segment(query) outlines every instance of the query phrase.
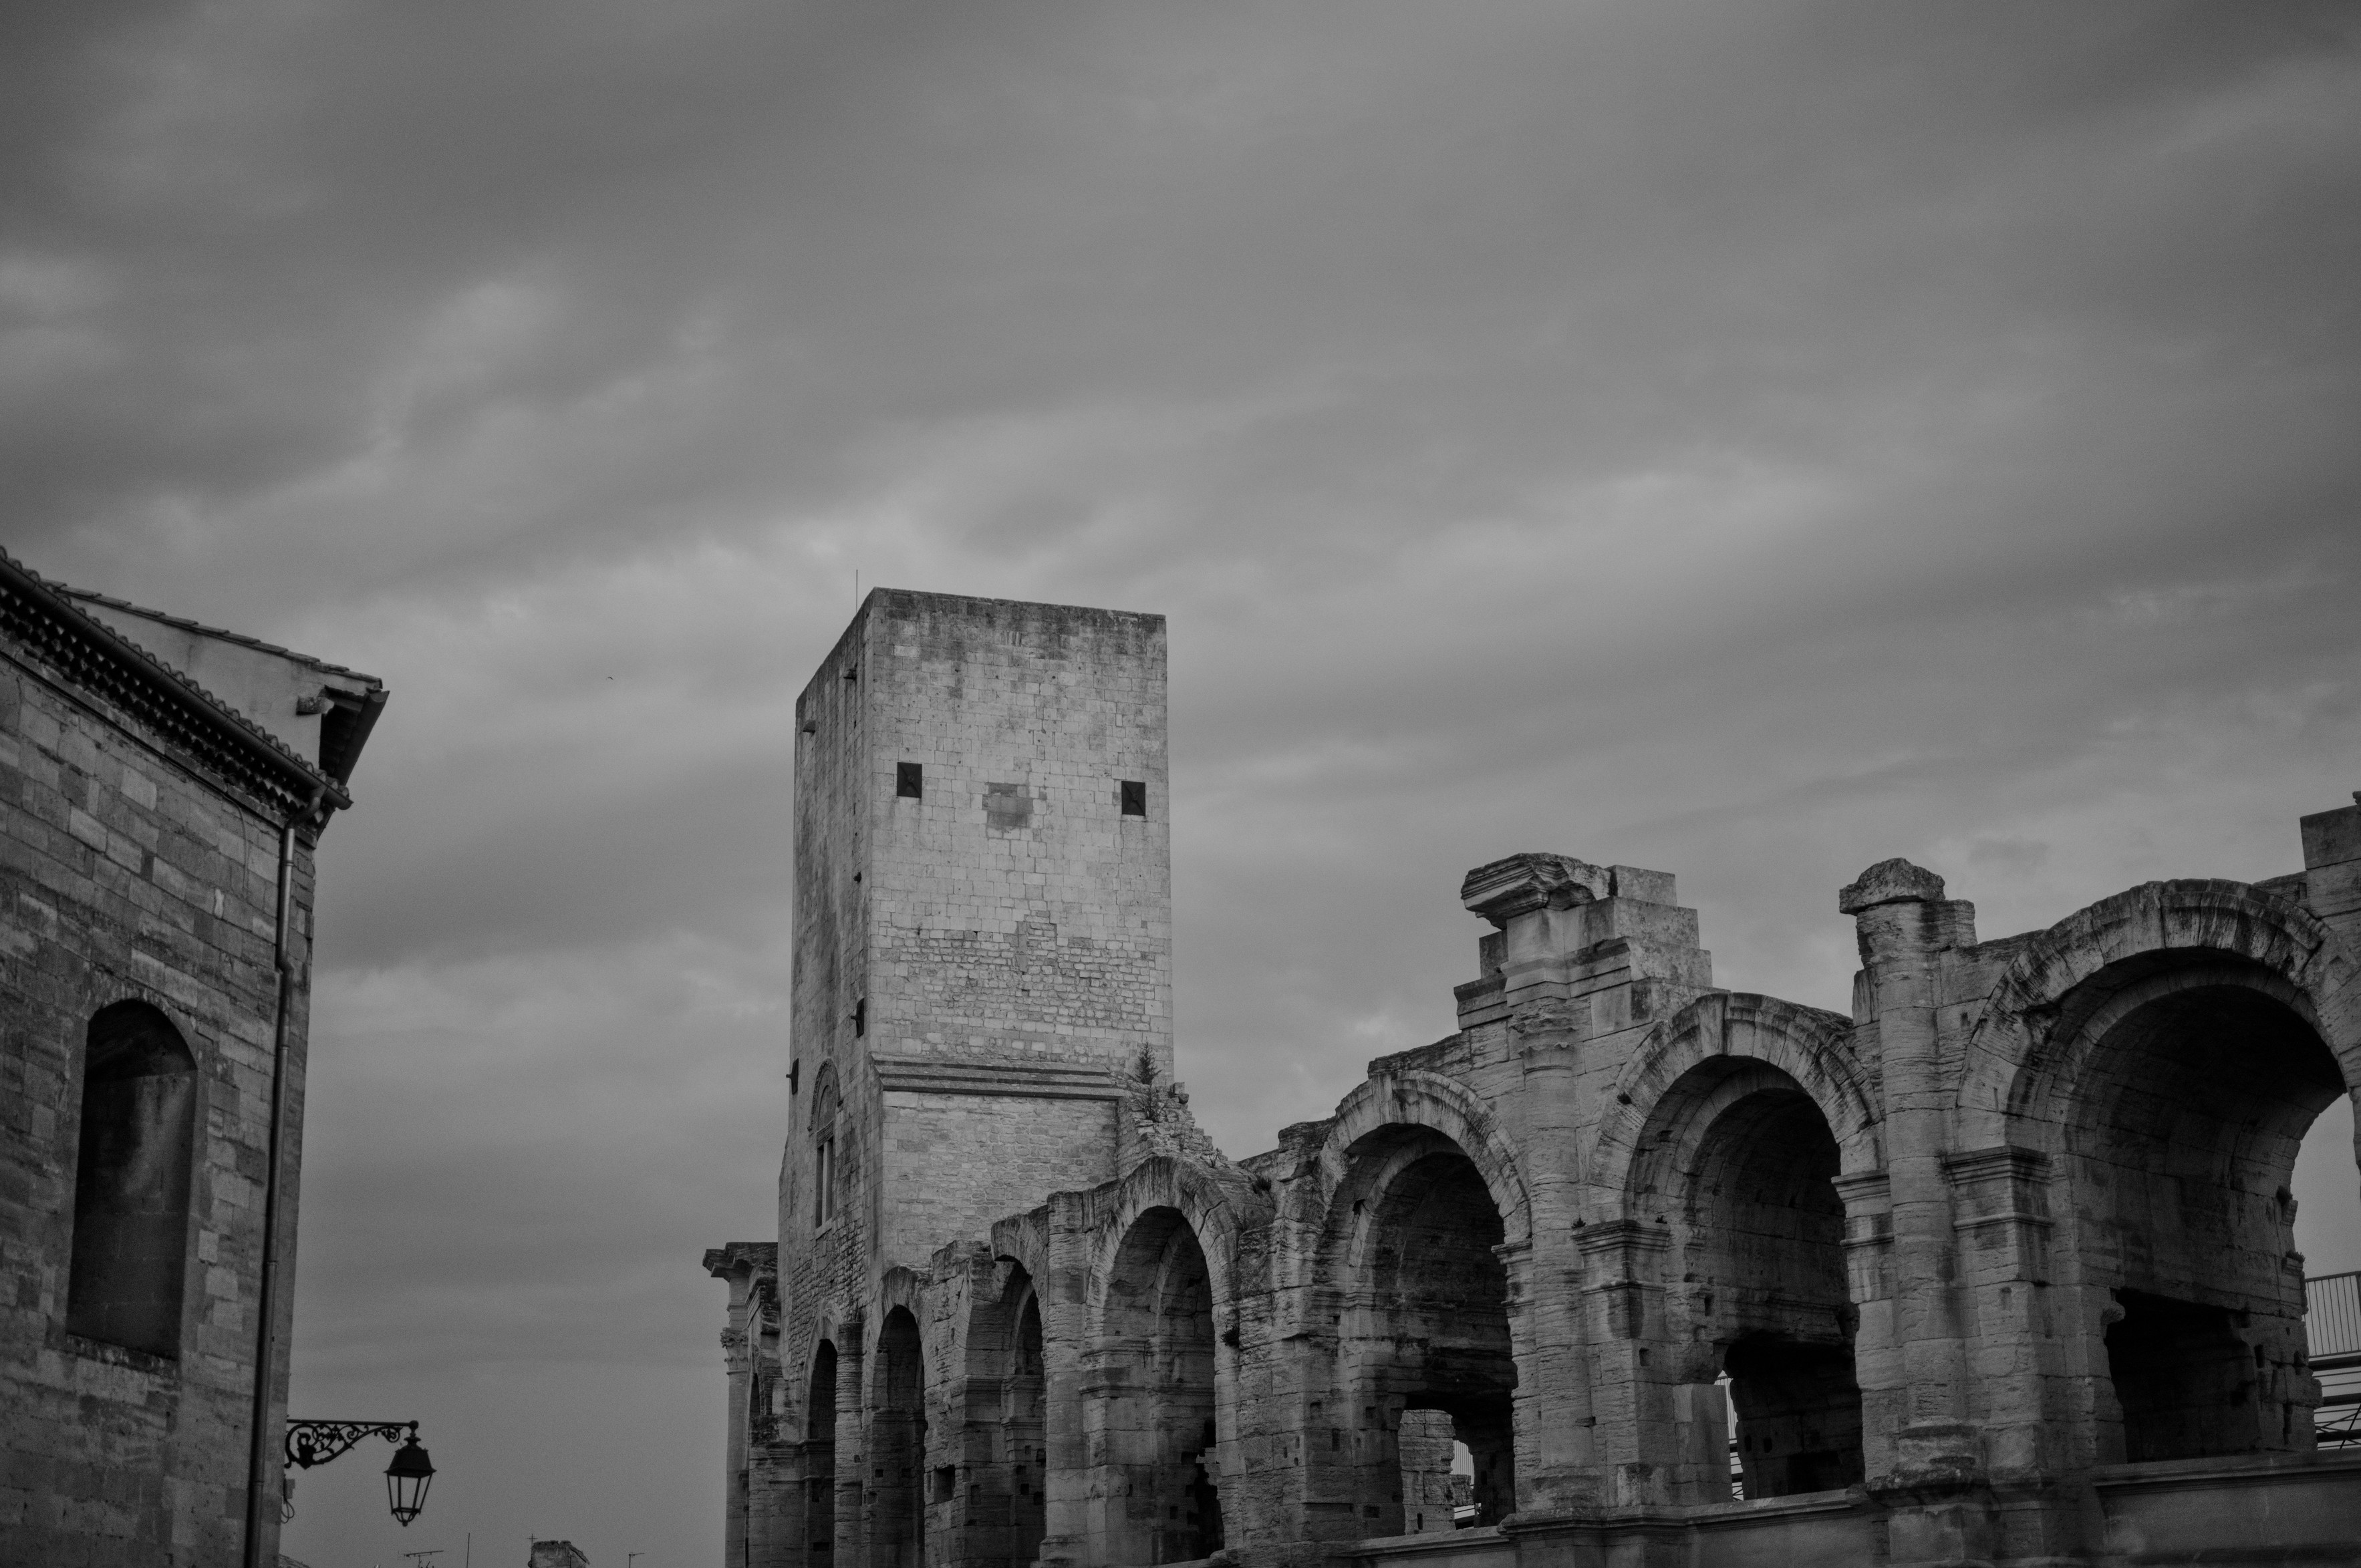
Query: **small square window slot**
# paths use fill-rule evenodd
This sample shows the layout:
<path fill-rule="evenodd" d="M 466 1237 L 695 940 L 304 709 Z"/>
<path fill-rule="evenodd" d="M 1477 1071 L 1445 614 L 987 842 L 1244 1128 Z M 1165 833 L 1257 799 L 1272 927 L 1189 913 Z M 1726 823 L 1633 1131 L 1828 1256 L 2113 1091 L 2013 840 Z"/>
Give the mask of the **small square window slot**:
<path fill-rule="evenodd" d="M 916 762 L 898 762 L 896 765 L 896 797 L 917 799 L 923 797 L 923 764 Z"/>
<path fill-rule="evenodd" d="M 1143 817 L 1147 814 L 1146 784 L 1144 781 L 1123 780 L 1118 785 L 1121 815 Z"/>

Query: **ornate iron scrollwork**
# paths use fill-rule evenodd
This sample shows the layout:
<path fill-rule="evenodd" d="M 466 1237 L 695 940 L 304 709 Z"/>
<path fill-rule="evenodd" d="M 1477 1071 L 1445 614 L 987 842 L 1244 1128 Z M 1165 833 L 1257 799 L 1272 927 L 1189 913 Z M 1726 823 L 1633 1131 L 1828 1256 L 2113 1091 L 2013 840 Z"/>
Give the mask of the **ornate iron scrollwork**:
<path fill-rule="evenodd" d="M 305 1469 L 335 1460 L 371 1435 L 396 1443 L 417 1435 L 418 1421 L 355 1421 L 291 1420 L 287 1421 L 283 1444 L 286 1465 Z"/>

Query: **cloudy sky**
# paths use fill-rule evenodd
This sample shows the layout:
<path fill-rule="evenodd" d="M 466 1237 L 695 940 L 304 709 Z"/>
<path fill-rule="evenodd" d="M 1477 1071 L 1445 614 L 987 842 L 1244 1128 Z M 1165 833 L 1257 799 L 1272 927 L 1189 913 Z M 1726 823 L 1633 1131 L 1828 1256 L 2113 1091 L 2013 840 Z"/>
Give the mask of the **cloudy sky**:
<path fill-rule="evenodd" d="M 604 1568 L 719 1559 L 721 1289 L 697 1269 L 706 1245 L 767 1235 L 785 1097 L 790 701 L 866 583 L 1163 611 L 1170 618 L 1179 1056 L 1204 1121 L 1234 1155 L 1332 1105 L 1371 1057 L 1441 1036 L 1479 929 L 1454 900 L 1465 867 L 1522 848 L 1674 870 L 1728 985 L 1844 1007 L 1853 957 L 1834 890 L 1873 859 L 1905 854 L 1940 872 L 2001 936 L 2157 875 L 2267 876 L 2301 866 L 2294 820 L 2361 789 L 2361 29 L 2339 5 L 844 3 L 12 5 L 0 20 L 0 490 L 9 546 L 46 575 L 292 644 L 384 676 L 395 695 L 324 848 L 295 1413 L 422 1417 L 443 1475 L 421 1524 L 400 1532 L 358 1460 L 305 1478 L 288 1551 L 327 1568 L 438 1544 L 520 1563 L 526 1532 L 572 1537 Z M 2361 1211 L 2325 1118 L 2299 1183 L 2315 1269 L 2361 1266 Z"/>

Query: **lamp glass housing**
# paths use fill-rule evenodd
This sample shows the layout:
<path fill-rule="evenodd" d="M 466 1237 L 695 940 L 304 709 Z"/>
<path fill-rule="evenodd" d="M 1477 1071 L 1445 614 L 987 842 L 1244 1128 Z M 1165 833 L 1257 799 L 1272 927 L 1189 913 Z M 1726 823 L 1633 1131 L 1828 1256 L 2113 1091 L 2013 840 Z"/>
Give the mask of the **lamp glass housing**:
<path fill-rule="evenodd" d="M 413 1434 L 396 1451 L 385 1473 L 390 1513 L 404 1528 L 421 1513 L 434 1470 L 427 1453 Z"/>

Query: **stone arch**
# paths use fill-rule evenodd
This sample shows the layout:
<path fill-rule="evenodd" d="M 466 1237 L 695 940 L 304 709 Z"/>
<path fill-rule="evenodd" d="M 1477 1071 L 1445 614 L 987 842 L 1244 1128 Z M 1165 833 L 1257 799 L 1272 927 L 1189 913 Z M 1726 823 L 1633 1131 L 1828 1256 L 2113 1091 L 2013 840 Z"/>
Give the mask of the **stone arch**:
<path fill-rule="evenodd" d="M 1246 1183 L 1242 1173 L 1226 1181 L 1205 1167 L 1160 1156 L 1143 1162 L 1115 1186 L 1093 1251 L 1089 1292 L 1091 1337 L 1095 1342 L 1107 1332 L 1105 1319 L 1113 1272 L 1126 1239 L 1143 1216 L 1159 1208 L 1174 1211 L 1184 1220 L 1204 1254 L 1217 1317 L 1224 1327 L 1234 1325 L 1236 1297 L 1234 1276 Z M 1267 1211 L 1268 1203 L 1257 1199 L 1256 1205 Z"/>
<path fill-rule="evenodd" d="M 1034 1281 L 1048 1279 L 1050 1270 L 1047 1221 L 1047 1207 L 1021 1215 L 1000 1220 L 991 1227 L 989 1249 L 995 1265 L 1018 1267 Z"/>
<path fill-rule="evenodd" d="M 872 1568 L 923 1568 L 926 1559 L 928 1429 L 924 1345 L 917 1315 L 911 1306 L 895 1302 L 882 1306 L 871 1369 L 866 1460 L 870 1467 L 866 1534 Z"/>
<path fill-rule="evenodd" d="M 1631 1205 L 1648 1164 L 1642 1152 L 1661 1143 L 1658 1134 L 1688 1113 L 1674 1095 L 1675 1085 L 1686 1082 L 1686 1094 L 1700 1087 L 1689 1075 L 1707 1061 L 1759 1062 L 1777 1070 L 1813 1102 L 1838 1144 L 1844 1175 L 1880 1169 L 1883 1162 L 1882 1118 L 1871 1077 L 1851 1049 L 1851 1021 L 1836 1014 L 1753 993 L 1713 993 L 1689 1003 L 1651 1034 L 1620 1071 L 1586 1164 L 1586 1180 L 1595 1201 L 1611 1207 L 1598 1218 L 1641 1218 Z"/>
<path fill-rule="evenodd" d="M 1040 1300 L 1031 1276 L 1020 1264 L 1003 1258 L 973 1274 L 964 1354 L 961 1478 L 966 1486 L 958 1521 L 962 1532 L 958 1555 L 962 1563 L 1009 1568 L 1027 1568 L 1036 1560 L 1046 1530 L 1048 1451 L 1047 1379 Z"/>
<path fill-rule="evenodd" d="M 1234 1309 L 1235 1213 L 1208 1172 L 1160 1158 L 1145 1164 L 1120 1184 L 1093 1271 L 1087 1378 L 1096 1393 L 1085 1409 L 1083 1435 L 1093 1508 L 1087 1522 L 1092 1562 L 1146 1564 L 1202 1560 L 1224 1546 L 1222 1439 L 1235 1421 Z"/>
<path fill-rule="evenodd" d="M 2293 1004 L 2334 1054 L 2348 1092 L 2361 1091 L 2361 1005 L 2356 999 L 2354 961 L 2330 928 L 2301 905 L 2245 883 L 2189 880 L 2147 883 L 2100 901 L 2025 941 L 1990 992 L 1966 1047 L 1959 1102 L 1966 1146 L 1989 1146 L 2013 1140 L 2013 1122 L 2057 1081 L 2087 1012 L 2070 1005 L 2070 996 L 2114 970 L 2124 979 L 2138 979 L 2161 961 L 2240 960 L 2259 973 L 2275 975 L 2296 994 Z M 2085 992 L 2086 1007 L 2095 1007 L 2103 996 Z"/>
<path fill-rule="evenodd" d="M 1336 1325 L 1327 1395 L 1306 1444 L 1307 1486 L 1350 1504 L 1348 1533 L 1363 1537 L 1445 1531 L 1454 1529 L 1453 1442 L 1470 1451 L 1477 1522 L 1494 1524 L 1515 1508 L 1516 1390 L 1519 1381 L 1507 1263 L 1531 1233 L 1521 1179 L 1497 1130 L 1462 1085 L 1430 1074 L 1406 1074 L 1408 1093 L 1386 1093 L 1387 1080 L 1373 1080 L 1341 1110 L 1322 1151 L 1326 1204 L 1312 1267 L 1312 1317 Z"/>
<path fill-rule="evenodd" d="M 85 1030 L 66 1327 L 71 1333 L 167 1358 L 180 1354 L 201 1090 L 196 1060 L 184 1037 L 162 1010 L 145 1001 L 126 999 L 100 1008 Z"/>
<path fill-rule="evenodd" d="M 1661 1321 L 1639 1310 L 1639 1289 L 1626 1300 L 1623 1328 L 1657 1338 L 1653 1365 L 1643 1354 L 1631 1369 L 1652 1412 L 1674 1424 L 1672 1489 L 1685 1501 L 1727 1499 L 1730 1480 L 1723 1398 L 1733 1403 L 1743 1496 L 1750 1501 L 1851 1486 L 1864 1477 L 1863 1409 L 1853 1344 L 1860 1319 L 1846 1261 L 1846 1207 L 1836 1184 L 1847 1157 L 1824 1107 L 1831 1102 L 1762 1054 L 1703 1053 L 1656 1091 L 1622 1168 L 1617 1205 L 1626 1218 L 1596 1227 L 1604 1235 L 1626 1238 L 1630 1284 L 1660 1291 Z M 1873 1156 L 1873 1123 L 1861 1123 L 1852 1138 L 1854 1158 Z"/>
<path fill-rule="evenodd" d="M 1370 1077 L 1340 1102 L 1318 1154 L 1324 1191 L 1340 1192 L 1349 1181 L 1354 1148 L 1371 1135 L 1390 1127 L 1419 1127 L 1442 1135 L 1464 1152 L 1481 1175 L 1502 1223 L 1505 1246 L 1519 1247 L 1531 1243 L 1531 1201 L 1515 1154 L 1482 1100 L 1462 1083 L 1438 1074 L 1414 1070 Z"/>
<path fill-rule="evenodd" d="M 2053 1217 L 2047 1267 L 2065 1332 L 2064 1370 L 2084 1391 L 2069 1404 L 2088 1453 L 2099 1463 L 2191 1458 L 2311 1447 L 2314 1386 L 2305 1370 L 2301 1267 L 2292 1253 L 2290 1174 L 2300 1140 L 2320 1111 L 2361 1081 L 2361 1042 L 2354 1026 L 2353 966 L 2335 936 L 2301 906 L 2240 883 L 2184 882 L 2146 884 L 2096 904 L 2024 943 L 1993 989 L 1967 1049 L 1960 1120 L 2025 1168 L 2025 1181 Z"/>
<path fill-rule="evenodd" d="M 837 1477 L 835 1462 L 839 1378 L 838 1352 L 829 1325 L 814 1342 L 800 1384 L 804 1393 L 799 1446 L 805 1562 L 812 1568 L 825 1568 L 834 1558 Z"/>

